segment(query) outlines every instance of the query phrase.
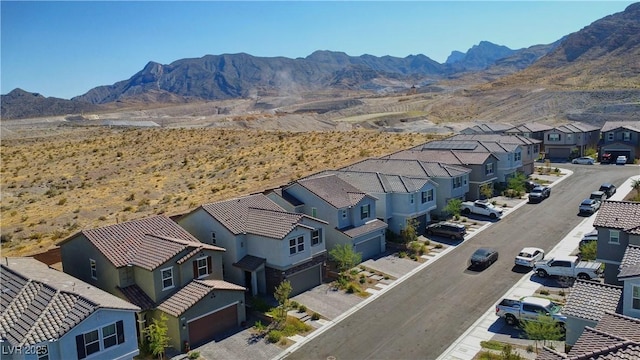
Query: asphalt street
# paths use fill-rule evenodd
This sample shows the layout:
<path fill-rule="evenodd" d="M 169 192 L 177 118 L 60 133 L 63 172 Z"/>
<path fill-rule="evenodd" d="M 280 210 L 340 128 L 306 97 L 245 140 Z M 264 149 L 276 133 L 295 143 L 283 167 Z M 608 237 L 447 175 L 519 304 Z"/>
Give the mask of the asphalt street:
<path fill-rule="evenodd" d="M 631 176 L 638 175 L 639 168 L 635 166 L 552 164 L 575 171 L 573 175 L 553 187 L 551 197 L 539 204 L 526 204 L 467 241 L 459 245 L 456 249 L 379 297 L 326 331 L 304 344 L 285 358 L 290 359 L 404 359 L 435 359 L 522 277 L 522 273 L 513 271 L 513 257 L 523 246 L 538 246 L 548 251 L 585 218 L 577 216 L 579 203 L 604 182 L 611 182 L 618 185 Z M 477 272 L 467 269 L 467 261 L 475 249 L 486 246 L 497 248 L 500 252 L 500 259 L 485 271 Z"/>

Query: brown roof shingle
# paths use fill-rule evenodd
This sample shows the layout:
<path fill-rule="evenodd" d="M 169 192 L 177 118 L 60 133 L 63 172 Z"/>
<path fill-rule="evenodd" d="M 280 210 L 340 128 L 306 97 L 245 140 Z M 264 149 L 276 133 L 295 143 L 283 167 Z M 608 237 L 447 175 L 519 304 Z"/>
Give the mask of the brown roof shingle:
<path fill-rule="evenodd" d="M 594 321 L 600 320 L 606 311 L 617 311 L 621 303 L 622 291 L 622 287 L 613 285 L 599 283 L 599 282 L 583 280 L 576 280 L 562 312 L 566 315 Z"/>
<path fill-rule="evenodd" d="M 366 193 L 341 179 L 337 176 L 332 174 L 322 176 L 298 180 L 296 182 L 301 186 L 308 190 L 334 207 L 338 209 L 356 205 L 364 198 L 368 196 Z"/>
<path fill-rule="evenodd" d="M 618 279 L 621 279 L 640 276 L 640 246 L 631 244 L 627 246 L 627 247 L 619 268 Z"/>
<path fill-rule="evenodd" d="M 210 293 L 215 290 L 234 291 L 246 291 L 244 287 L 221 280 L 193 280 L 188 284 L 165 300 L 156 307 L 160 310 L 175 317 L 179 316 L 194 305 L 199 301 Z"/>
<path fill-rule="evenodd" d="M 640 202 L 626 201 L 620 201 L 604 200 L 601 206 L 594 221 L 594 227 L 603 227 L 622 230 L 623 231 L 631 234 L 640 235 Z"/>

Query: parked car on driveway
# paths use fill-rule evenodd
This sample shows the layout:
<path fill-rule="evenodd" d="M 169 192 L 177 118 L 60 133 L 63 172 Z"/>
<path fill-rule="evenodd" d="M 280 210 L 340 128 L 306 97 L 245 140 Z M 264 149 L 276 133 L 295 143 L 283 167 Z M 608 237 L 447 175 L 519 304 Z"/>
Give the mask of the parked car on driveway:
<path fill-rule="evenodd" d="M 474 252 L 470 258 L 470 268 L 482 269 L 486 268 L 498 260 L 498 251 L 494 249 L 488 248 L 479 248 Z"/>
<path fill-rule="evenodd" d="M 518 325 L 519 321 L 537 321 L 540 314 L 551 316 L 557 322 L 558 326 L 564 327 L 567 317 L 561 314 L 562 308 L 559 304 L 555 303 L 548 299 L 530 296 L 526 296 L 518 300 L 508 299 L 504 299 L 495 307 L 496 315 L 505 319 L 506 323 L 512 326 Z"/>
<path fill-rule="evenodd" d="M 576 158 L 572 160 L 572 163 L 575 164 L 579 164 L 594 165 L 595 161 L 592 157 L 587 156 L 583 156 L 583 157 Z"/>
<path fill-rule="evenodd" d="M 593 199 L 584 199 L 579 206 L 579 214 L 589 214 L 589 215 L 593 214 L 600 208 L 601 202 L 597 200 Z"/>
<path fill-rule="evenodd" d="M 539 277 L 543 278 L 549 276 L 561 276 L 586 280 L 595 279 L 600 277 L 602 273 L 602 263 L 594 261 L 581 261 L 579 257 L 575 256 L 559 256 L 534 263 L 534 271 Z"/>
<path fill-rule="evenodd" d="M 466 233 L 466 228 L 464 225 L 442 221 L 434 224 L 427 225 L 426 232 L 429 235 L 437 235 L 447 237 L 455 240 L 456 239 L 463 240 Z"/>
<path fill-rule="evenodd" d="M 524 247 L 515 258 L 515 265 L 523 266 L 533 268 L 536 261 L 540 261 L 544 259 L 545 254 L 543 249 L 532 247 Z"/>
<path fill-rule="evenodd" d="M 600 186 L 599 191 L 603 191 L 607 196 L 608 199 L 616 193 L 616 186 L 611 183 L 604 183 Z"/>
<path fill-rule="evenodd" d="M 526 191 L 526 192 L 530 192 L 533 188 L 540 186 L 541 185 L 533 181 L 529 180 L 528 180 L 524 183 Z"/>
<path fill-rule="evenodd" d="M 528 198 L 530 203 L 538 203 L 542 201 L 550 196 L 551 188 L 547 186 L 538 186 L 534 188 L 533 188 L 529 194 Z"/>
<path fill-rule="evenodd" d="M 627 157 L 623 155 L 616 157 L 616 164 L 619 165 L 623 165 L 627 163 Z"/>
<path fill-rule="evenodd" d="M 498 208 L 491 203 L 486 200 L 477 200 L 475 201 L 466 201 L 461 203 L 461 212 L 466 215 L 473 214 L 471 213 L 480 215 L 487 216 L 492 219 L 496 219 L 502 216 L 503 212 L 502 208 Z"/>

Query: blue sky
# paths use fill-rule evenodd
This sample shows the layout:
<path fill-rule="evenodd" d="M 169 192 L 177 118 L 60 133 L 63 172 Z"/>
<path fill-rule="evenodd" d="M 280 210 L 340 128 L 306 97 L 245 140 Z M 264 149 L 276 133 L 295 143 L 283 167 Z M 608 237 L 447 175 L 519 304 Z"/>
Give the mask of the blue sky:
<path fill-rule="evenodd" d="M 305 57 L 317 50 L 341 51 L 353 56 L 364 55 L 405 57 L 409 55 L 423 54 L 442 64 L 453 50 L 466 52 L 470 47 L 484 40 L 516 49 L 538 44 L 548 44 L 605 16 L 622 11 L 633 2 L 625 1 L 446 1 L 378 1 L 330 2 L 310 1 L 235 1 L 231 2 L 209 1 L 182 2 L 170 1 L 52 2 L 4 1 L 0 2 L 1 20 L 1 93 L 5 94 L 18 87 L 24 90 L 67 99 L 84 93 L 94 87 L 128 79 L 151 61 L 167 64 L 179 59 L 242 52 L 261 57 L 283 56 L 292 58 Z"/>

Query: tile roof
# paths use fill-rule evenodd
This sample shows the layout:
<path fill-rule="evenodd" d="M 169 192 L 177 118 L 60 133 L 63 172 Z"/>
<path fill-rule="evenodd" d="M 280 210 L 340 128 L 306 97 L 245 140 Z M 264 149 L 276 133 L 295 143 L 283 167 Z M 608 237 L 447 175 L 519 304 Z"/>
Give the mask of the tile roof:
<path fill-rule="evenodd" d="M 485 142 L 495 142 L 505 144 L 516 144 L 523 145 L 538 144 L 543 142 L 540 140 L 534 139 L 518 135 L 512 134 L 460 134 L 449 137 L 445 140 L 462 141 L 468 141 L 475 140 Z"/>
<path fill-rule="evenodd" d="M 135 265 L 149 270 L 153 270 L 182 251 L 189 249 L 206 249 L 218 251 L 226 251 L 219 247 L 202 243 L 173 221 L 164 215 L 159 215 L 121 223 L 99 228 L 82 231 L 62 241 L 60 246 L 81 234 L 85 236 L 114 266 L 119 267 L 130 265 Z"/>
<path fill-rule="evenodd" d="M 466 132 L 469 133 L 471 132 L 476 133 L 489 133 L 502 132 L 513 127 L 513 125 L 508 123 L 480 123 L 461 130 L 461 134 Z"/>
<path fill-rule="evenodd" d="M 630 234 L 640 235 L 640 202 L 624 201 L 620 201 L 604 200 L 598 212 L 594 221 L 594 227 L 601 227 L 617 229 L 621 230 Z"/>
<path fill-rule="evenodd" d="M 609 348 L 618 346 L 628 342 L 628 340 L 587 326 L 574 345 L 571 349 L 569 353 L 570 356 L 576 356 L 599 351 L 604 348 Z"/>
<path fill-rule="evenodd" d="M 3 340 L 14 346 L 35 344 L 53 339 L 58 339 L 97 310 L 103 308 L 133 311 L 140 311 L 138 307 L 79 280 L 67 274 L 48 267 L 44 264 L 30 258 L 4 258 L 0 270 L 1 287 L 0 330 L 0 336 Z"/>
<path fill-rule="evenodd" d="M 505 131 L 505 133 L 524 133 L 537 132 L 546 131 L 552 129 L 552 127 L 548 125 L 540 123 L 534 122 L 535 123 L 530 123 L 519 125 Z"/>
<path fill-rule="evenodd" d="M 640 246 L 636 245 L 628 245 L 625 251 L 623 258 L 619 267 L 618 279 L 622 280 L 620 279 L 631 277 L 636 277 L 640 276 Z"/>
<path fill-rule="evenodd" d="M 383 159 L 398 159 L 417 160 L 425 162 L 437 162 L 456 165 L 479 165 L 483 164 L 491 157 L 496 157 L 489 152 L 474 152 L 450 150 L 405 150 L 386 156 L 380 158 Z"/>
<path fill-rule="evenodd" d="M 442 140 L 435 140 L 413 148 L 415 150 L 454 150 L 463 151 L 486 152 L 499 153 L 514 152 L 520 144 L 508 143 L 502 143 L 493 141 L 475 140 L 455 140 L 446 139 Z"/>
<path fill-rule="evenodd" d="M 368 193 L 414 193 L 422 189 L 428 183 L 433 182 L 427 177 L 411 177 L 400 175 L 386 174 L 382 174 L 374 172 L 369 172 L 342 170 L 329 170 L 310 176 L 310 178 L 327 175 L 334 175 L 357 188 Z"/>
<path fill-rule="evenodd" d="M 137 306 L 143 311 L 151 309 L 155 307 L 155 303 L 138 285 L 134 284 L 123 288 L 118 287 L 118 290 L 126 297 L 128 301 Z"/>
<path fill-rule="evenodd" d="M 613 285 L 599 283 L 594 281 L 576 280 L 576 281 L 568 297 L 567 302 L 563 309 L 563 314 L 565 315 L 588 320 L 597 321 L 601 319 L 605 311 L 616 311 L 620 307 L 622 298 L 622 287 Z"/>
<path fill-rule="evenodd" d="M 385 174 L 402 175 L 406 176 L 438 178 L 451 178 L 471 173 L 470 169 L 460 166 L 447 164 L 436 162 L 425 162 L 416 160 L 394 159 L 369 159 L 341 168 L 341 170 L 372 172 L 377 172 Z"/>
<path fill-rule="evenodd" d="M 232 265 L 242 269 L 250 271 L 254 271 L 258 269 L 261 265 L 266 263 L 266 259 L 250 255 L 245 255 L 241 260 L 237 262 L 232 264 Z"/>
<path fill-rule="evenodd" d="M 603 125 L 601 129 L 601 132 L 606 132 L 614 130 L 620 128 L 622 128 L 637 132 L 640 132 L 640 123 L 637 121 L 608 121 L 603 124 Z"/>
<path fill-rule="evenodd" d="M 640 343 L 640 319 L 624 315 L 610 311 L 606 311 L 596 326 L 596 329 L 613 335 Z"/>
<path fill-rule="evenodd" d="M 334 175 L 330 174 L 313 178 L 301 179 L 296 181 L 298 184 L 322 199 L 335 208 L 339 209 L 357 205 L 361 201 L 367 196 L 371 197 L 364 192 L 345 181 Z"/>
<path fill-rule="evenodd" d="M 178 317 L 214 290 L 227 291 L 246 291 L 244 287 L 221 280 L 194 280 L 172 295 L 157 306 L 157 309 L 173 316 Z"/>
<path fill-rule="evenodd" d="M 536 357 L 536 360 L 561 360 L 568 359 L 568 356 L 555 350 L 545 346 L 543 346 L 543 347 L 539 352 Z"/>
<path fill-rule="evenodd" d="M 601 128 L 590 125 L 582 123 L 575 122 L 573 123 L 569 123 L 554 127 L 555 130 L 565 133 L 579 133 L 600 130 L 600 129 Z"/>
<path fill-rule="evenodd" d="M 356 227 L 352 227 L 344 229 L 340 229 L 343 233 L 351 238 L 355 238 L 372 232 L 378 230 L 385 230 L 388 226 L 386 223 L 378 219 L 373 220 L 369 221 L 363 225 Z"/>
<path fill-rule="evenodd" d="M 224 226 L 235 235 L 249 233 L 272 238 L 281 239 L 291 232 L 297 226 L 308 226 L 303 224 L 304 219 L 310 219 L 322 223 L 327 223 L 322 220 L 314 218 L 304 214 L 288 212 L 263 194 L 255 194 L 247 196 L 219 202 L 206 204 L 201 206 L 205 211 Z"/>

